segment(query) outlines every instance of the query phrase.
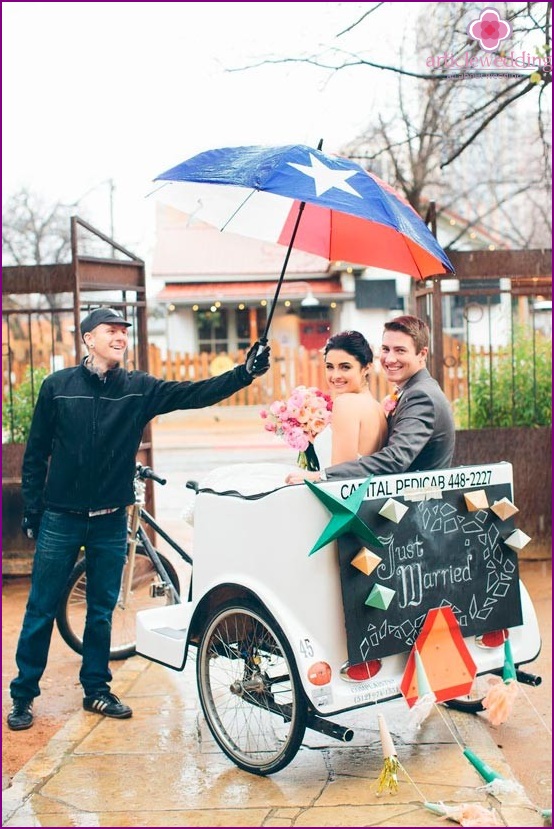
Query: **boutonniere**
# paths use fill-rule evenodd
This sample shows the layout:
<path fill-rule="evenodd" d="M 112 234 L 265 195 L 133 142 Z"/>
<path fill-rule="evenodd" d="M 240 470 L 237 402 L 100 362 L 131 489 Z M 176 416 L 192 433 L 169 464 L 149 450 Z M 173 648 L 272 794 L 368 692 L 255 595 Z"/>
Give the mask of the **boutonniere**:
<path fill-rule="evenodd" d="M 402 393 L 402 390 L 397 389 L 391 394 L 386 396 L 383 401 L 383 407 L 387 418 L 391 416 L 394 412 L 396 408 L 399 399 Z"/>

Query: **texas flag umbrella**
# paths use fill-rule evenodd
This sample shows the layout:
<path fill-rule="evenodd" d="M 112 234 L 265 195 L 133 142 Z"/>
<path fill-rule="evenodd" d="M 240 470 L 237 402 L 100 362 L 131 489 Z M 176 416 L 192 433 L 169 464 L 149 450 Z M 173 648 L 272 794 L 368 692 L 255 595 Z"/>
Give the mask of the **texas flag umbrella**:
<path fill-rule="evenodd" d="M 454 272 L 452 264 L 417 212 L 388 185 L 350 160 L 329 155 L 304 145 L 288 145 L 277 147 L 246 146 L 215 149 L 201 153 L 155 177 L 164 184 L 155 194 L 160 200 L 224 231 L 286 245 L 288 249 L 264 334 L 266 338 L 292 247 L 332 260 L 378 267 L 408 274 L 418 279 Z"/>

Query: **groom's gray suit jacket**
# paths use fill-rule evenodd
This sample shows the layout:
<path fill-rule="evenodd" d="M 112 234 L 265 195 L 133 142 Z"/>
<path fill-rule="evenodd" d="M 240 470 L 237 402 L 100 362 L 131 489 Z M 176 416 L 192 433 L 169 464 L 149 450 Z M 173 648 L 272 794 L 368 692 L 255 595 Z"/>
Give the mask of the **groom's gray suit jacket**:
<path fill-rule="evenodd" d="M 389 431 L 387 443 L 382 449 L 372 455 L 335 465 L 325 470 L 327 479 L 360 478 L 371 474 L 398 474 L 411 471 L 446 468 L 451 465 L 455 443 L 455 428 L 450 404 L 435 379 L 423 368 L 411 377 L 404 386 L 395 410 L 389 417 Z"/>

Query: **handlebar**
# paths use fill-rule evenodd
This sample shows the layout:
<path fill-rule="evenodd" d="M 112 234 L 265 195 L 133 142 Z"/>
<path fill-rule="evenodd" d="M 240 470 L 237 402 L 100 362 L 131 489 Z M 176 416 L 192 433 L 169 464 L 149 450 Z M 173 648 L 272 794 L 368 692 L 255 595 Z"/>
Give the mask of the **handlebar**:
<path fill-rule="evenodd" d="M 149 479 L 155 481 L 161 485 L 165 485 L 168 479 L 162 478 L 155 473 L 151 468 L 147 466 L 143 466 L 139 463 L 137 463 L 136 468 L 136 476 L 142 479 Z"/>

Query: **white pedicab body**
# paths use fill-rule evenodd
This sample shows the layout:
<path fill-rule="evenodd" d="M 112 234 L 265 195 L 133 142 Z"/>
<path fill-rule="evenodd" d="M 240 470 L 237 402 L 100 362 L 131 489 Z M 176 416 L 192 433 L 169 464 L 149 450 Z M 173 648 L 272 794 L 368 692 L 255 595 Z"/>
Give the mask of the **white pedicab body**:
<path fill-rule="evenodd" d="M 330 513 L 306 485 L 282 487 L 263 495 L 250 496 L 201 490 L 196 498 L 193 585 L 193 601 L 139 613 L 137 624 L 137 653 L 182 671 L 190 644 L 197 645 L 197 679 L 201 704 L 209 726 L 220 747 L 241 768 L 264 775 L 284 767 L 296 754 L 307 726 L 341 739 L 349 739 L 352 733 L 326 719 L 334 714 L 398 697 L 409 652 L 391 655 L 375 661 L 377 673 L 355 682 L 345 673 L 348 660 L 345 620 L 336 542 L 331 542 L 312 555 L 307 555 L 329 522 Z M 535 612 L 525 587 L 520 583 L 523 624 L 509 629 L 510 641 L 516 666 L 535 659 L 540 649 L 540 637 Z M 384 493 L 404 493 L 418 484 L 429 492 L 439 482 L 460 480 L 451 477 L 457 469 L 377 478 L 365 500 L 382 499 Z M 503 668 L 504 647 L 482 648 L 473 635 L 465 640 L 480 675 Z M 511 486 L 512 466 L 505 464 L 462 468 L 468 482 L 482 480 Z M 344 499 L 363 482 L 348 480 L 321 484 L 337 498 Z"/>

